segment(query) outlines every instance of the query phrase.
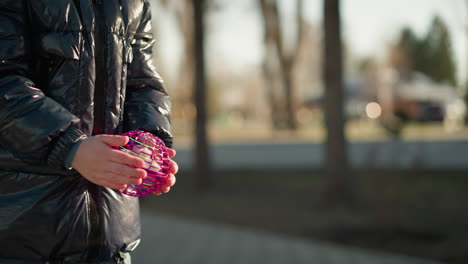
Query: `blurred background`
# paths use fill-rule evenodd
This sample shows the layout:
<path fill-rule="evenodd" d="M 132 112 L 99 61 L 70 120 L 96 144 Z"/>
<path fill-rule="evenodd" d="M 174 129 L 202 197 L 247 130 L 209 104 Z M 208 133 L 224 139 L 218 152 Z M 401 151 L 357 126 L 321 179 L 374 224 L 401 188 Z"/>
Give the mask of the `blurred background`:
<path fill-rule="evenodd" d="M 155 213 L 184 221 L 226 225 L 309 241 L 409 256 L 448 263 L 468 263 L 468 110 L 468 0 L 395 0 L 391 1 L 375 0 L 151 0 L 156 45 L 154 51 L 156 64 L 172 97 L 172 119 L 176 159 L 179 164 L 178 182 L 169 194 L 159 197 L 144 197 L 141 202 L 144 214 Z"/>

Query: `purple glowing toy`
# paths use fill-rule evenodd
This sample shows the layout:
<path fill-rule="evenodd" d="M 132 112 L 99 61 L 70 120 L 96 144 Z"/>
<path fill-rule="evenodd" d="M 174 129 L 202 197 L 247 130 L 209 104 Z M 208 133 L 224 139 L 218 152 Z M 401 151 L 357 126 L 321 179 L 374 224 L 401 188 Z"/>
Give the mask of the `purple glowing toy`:
<path fill-rule="evenodd" d="M 145 163 L 143 169 L 147 172 L 147 176 L 140 185 L 135 185 L 129 184 L 126 189 L 119 190 L 124 194 L 137 197 L 144 196 L 155 192 L 165 183 L 168 177 L 170 168 L 170 161 L 167 148 L 162 140 L 150 133 L 136 130 L 124 133 L 121 135 L 129 137 L 129 142 L 124 146 L 118 147 L 119 150 L 136 156 L 142 159 Z"/>

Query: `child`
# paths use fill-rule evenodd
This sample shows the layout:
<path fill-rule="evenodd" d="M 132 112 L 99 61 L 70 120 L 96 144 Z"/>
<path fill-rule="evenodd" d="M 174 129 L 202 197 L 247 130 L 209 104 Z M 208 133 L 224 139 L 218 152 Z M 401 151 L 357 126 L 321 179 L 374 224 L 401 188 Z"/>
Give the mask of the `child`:
<path fill-rule="evenodd" d="M 169 97 L 152 63 L 153 38 L 151 28 L 150 8 L 147 0 L 64 0 L 58 1 L 36 0 L 0 0 L 0 263 L 130 263 L 128 254 L 138 245 L 140 237 L 138 198 L 123 195 L 115 189 L 125 188 L 127 184 L 139 184 L 146 175 L 141 158 L 112 149 L 112 146 L 124 146 L 129 138 L 116 135 L 129 130 L 142 130 L 150 132 L 161 138 L 169 148 L 172 144 Z M 157 195 L 168 191 L 175 182 L 176 165 L 173 161 L 170 179 Z"/>

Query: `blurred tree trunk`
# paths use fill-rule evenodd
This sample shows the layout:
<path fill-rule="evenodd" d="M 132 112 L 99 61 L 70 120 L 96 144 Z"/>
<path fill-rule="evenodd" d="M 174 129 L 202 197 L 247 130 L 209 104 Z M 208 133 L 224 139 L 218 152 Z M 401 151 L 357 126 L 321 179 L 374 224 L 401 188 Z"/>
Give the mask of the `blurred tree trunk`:
<path fill-rule="evenodd" d="M 302 13 L 303 7 L 303 0 L 296 0 L 296 37 L 295 46 L 288 53 L 282 46 L 278 45 L 280 61 L 283 72 L 283 84 L 285 88 L 288 119 L 287 125 L 289 129 L 296 130 L 298 127 L 297 114 L 296 116 L 297 107 L 295 90 L 294 81 L 294 67 L 297 60 L 300 49 L 303 42 L 304 25 L 305 23 Z M 278 44 L 282 43 L 283 39 L 278 39 Z"/>
<path fill-rule="evenodd" d="M 193 55 L 194 53 L 194 35 L 192 23 L 193 23 L 193 6 L 190 1 L 184 0 L 178 4 L 179 8 L 176 9 L 176 16 L 181 32 L 183 35 L 183 47 L 185 55 L 186 56 L 182 56 L 182 61 L 180 65 L 180 88 L 183 93 L 181 99 L 183 99 L 185 104 L 190 104 L 193 100 L 191 90 L 192 92 L 194 88 L 193 79 L 188 76 L 193 76 L 195 64 Z"/>
<path fill-rule="evenodd" d="M 278 35 L 279 28 L 277 16 L 278 14 L 276 4 L 272 3 L 267 0 L 259 0 L 259 4 L 261 9 L 264 26 L 264 34 L 265 52 L 263 64 L 263 68 L 265 79 L 267 83 L 267 95 L 269 99 L 272 125 L 273 129 L 277 129 L 280 128 L 280 123 L 281 117 L 279 114 L 282 108 L 276 92 L 276 87 L 277 87 L 275 78 L 278 72 L 278 65 L 276 43 L 276 35 Z"/>
<path fill-rule="evenodd" d="M 197 184 L 198 188 L 203 190 L 211 188 L 212 182 L 210 168 L 210 164 L 207 134 L 206 85 L 205 70 L 204 39 L 205 30 L 204 23 L 205 0 L 193 0 L 193 18 L 194 46 L 194 52 L 195 70 L 194 79 L 195 85 L 194 94 L 196 110 L 196 125 L 195 130 L 196 134 L 195 151 L 195 169 L 197 177 Z"/>
<path fill-rule="evenodd" d="M 348 202 L 351 194 L 349 181 L 350 173 L 348 166 L 347 147 L 344 131 L 345 119 L 344 107 L 345 103 L 343 80 L 343 70 L 342 47 L 340 17 L 340 4 L 339 0 L 324 0 L 324 68 L 325 99 L 324 103 L 325 119 L 327 132 L 326 147 L 326 157 L 325 171 L 328 178 L 328 185 L 326 191 L 326 197 L 329 202 L 336 203 L 341 203 Z"/>
<path fill-rule="evenodd" d="M 465 89 L 464 100 L 466 107 L 467 105 L 467 110 L 465 113 L 464 121 L 465 125 L 468 125 L 468 80 L 465 85 Z M 466 36 L 468 42 L 468 21 L 467 24 L 464 25 L 464 29 Z M 466 10 L 468 15 L 468 0 L 465 1 L 466 7 L 467 8 Z M 468 63 L 468 60 L 467 61 Z"/>
<path fill-rule="evenodd" d="M 210 188 L 212 181 L 210 171 L 210 159 L 207 135 L 207 100 L 204 49 L 204 38 L 205 32 L 204 21 L 206 1 L 192 0 L 180 0 L 176 1 L 166 0 L 160 0 L 162 5 L 174 11 L 178 26 L 183 38 L 183 49 L 185 54 L 180 65 L 178 83 L 180 94 L 177 95 L 183 106 L 195 104 L 195 148 L 194 155 L 195 181 L 196 187 L 202 190 Z"/>
<path fill-rule="evenodd" d="M 264 72 L 268 87 L 268 95 L 271 106 L 272 118 L 274 128 L 279 128 L 278 123 L 283 121 L 283 117 L 278 115 L 285 111 L 286 126 L 288 129 L 295 130 L 298 128 L 298 124 L 296 114 L 296 100 L 294 82 L 294 66 L 298 56 L 300 48 L 303 42 L 304 20 L 302 13 L 303 5 L 303 0 L 296 0 L 296 39 L 295 46 L 289 52 L 285 49 L 283 35 L 281 29 L 281 22 L 277 0 L 259 0 L 259 4 L 263 19 L 265 31 L 265 35 L 264 39 L 265 43 Z M 282 89 L 282 93 L 285 99 L 278 98 L 274 91 L 276 81 L 275 76 L 279 76 Z"/>

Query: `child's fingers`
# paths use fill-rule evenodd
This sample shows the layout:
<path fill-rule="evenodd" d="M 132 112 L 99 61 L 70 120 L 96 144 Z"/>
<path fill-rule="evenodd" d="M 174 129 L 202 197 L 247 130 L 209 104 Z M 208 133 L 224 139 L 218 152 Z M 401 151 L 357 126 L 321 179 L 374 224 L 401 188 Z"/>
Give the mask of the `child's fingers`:
<path fill-rule="evenodd" d="M 125 164 L 131 166 L 140 168 L 144 166 L 144 161 L 140 158 L 130 154 L 115 150 L 111 150 L 108 155 L 110 160 L 114 162 Z"/>
<path fill-rule="evenodd" d="M 127 136 L 113 135 L 102 134 L 97 136 L 96 137 L 109 146 L 113 146 L 117 147 L 126 145 L 128 143 L 129 139 Z"/>
<path fill-rule="evenodd" d="M 112 162 L 108 164 L 106 169 L 105 167 L 105 172 L 110 172 L 115 175 L 124 176 L 130 178 L 138 178 L 138 179 L 142 178 L 146 178 L 147 174 L 145 170 L 141 169 L 133 168 L 123 164 Z"/>
<path fill-rule="evenodd" d="M 173 174 L 169 174 L 169 176 L 164 185 L 162 186 L 172 187 L 176 182 L 176 178 Z"/>
<path fill-rule="evenodd" d="M 170 159 L 171 166 L 169 172 L 172 174 L 176 174 L 178 171 L 178 165 L 175 161 L 171 160 Z"/>
<path fill-rule="evenodd" d="M 112 189 L 119 190 L 123 190 L 127 188 L 127 184 L 122 184 L 111 182 L 112 181 L 103 180 L 99 185 L 107 187 Z"/>
<path fill-rule="evenodd" d="M 128 184 L 139 185 L 142 183 L 142 179 L 141 178 L 137 178 L 124 176 L 117 174 L 109 172 L 106 172 L 101 175 L 106 178 L 103 178 L 104 181 L 111 182 L 117 184 Z"/>
<path fill-rule="evenodd" d="M 159 196 L 160 195 L 163 193 L 168 193 L 173 185 L 174 185 L 176 180 L 174 175 L 170 174 L 170 178 L 168 179 L 167 180 L 165 184 L 161 186 L 161 188 L 154 192 L 154 194 Z"/>
<path fill-rule="evenodd" d="M 173 149 L 168 148 L 169 159 L 170 158 L 171 158 L 175 156 L 176 155 L 176 151 Z"/>
<path fill-rule="evenodd" d="M 161 195 L 163 193 L 167 193 L 169 192 L 171 188 L 167 186 L 163 186 L 153 194 L 157 195 Z"/>

